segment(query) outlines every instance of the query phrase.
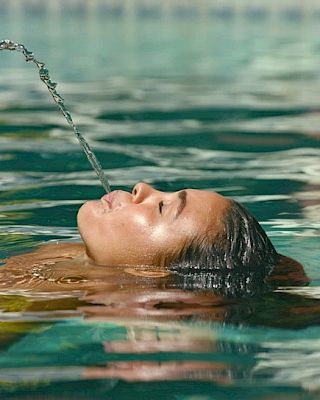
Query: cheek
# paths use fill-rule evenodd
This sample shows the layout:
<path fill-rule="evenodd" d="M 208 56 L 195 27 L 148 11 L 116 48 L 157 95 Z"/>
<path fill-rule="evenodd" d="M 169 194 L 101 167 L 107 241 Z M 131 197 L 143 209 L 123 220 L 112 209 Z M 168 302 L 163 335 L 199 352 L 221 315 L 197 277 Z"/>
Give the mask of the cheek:
<path fill-rule="evenodd" d="M 127 245 L 131 242 L 135 243 L 141 240 L 141 238 L 146 238 L 150 237 L 151 225 L 150 225 L 147 217 L 142 214 L 123 212 L 124 213 L 118 212 L 120 213 L 111 214 L 107 216 L 104 222 L 104 226 L 100 228 L 107 232 L 122 243 Z"/>
<path fill-rule="evenodd" d="M 150 239 L 151 241 L 155 241 L 159 243 L 163 243 L 168 241 L 169 235 L 168 228 L 164 225 L 156 225 L 152 230 L 150 234 Z"/>
<path fill-rule="evenodd" d="M 133 213 L 130 215 L 128 215 L 127 221 L 128 225 L 130 225 L 139 231 L 141 230 L 144 231 L 151 230 L 153 226 L 148 215 L 146 215 L 142 213 Z"/>
<path fill-rule="evenodd" d="M 186 241 L 190 234 L 190 227 L 184 224 L 169 226 L 166 224 L 160 224 L 153 229 L 149 239 L 161 253 L 162 254 L 175 254 L 179 252 L 183 247 Z"/>
<path fill-rule="evenodd" d="M 140 252 L 145 246 L 149 247 L 150 242 L 155 241 L 151 239 L 152 233 L 156 230 L 147 210 L 132 210 L 130 206 L 112 212 L 104 212 L 103 207 L 99 207 L 96 201 L 88 201 L 80 209 L 77 216 L 79 230 L 83 240 L 88 244 L 92 244 L 99 245 L 99 243 L 106 243 L 114 249 L 118 248 L 123 249 L 139 249 Z M 154 237 L 159 237 L 159 233 L 155 233 Z"/>

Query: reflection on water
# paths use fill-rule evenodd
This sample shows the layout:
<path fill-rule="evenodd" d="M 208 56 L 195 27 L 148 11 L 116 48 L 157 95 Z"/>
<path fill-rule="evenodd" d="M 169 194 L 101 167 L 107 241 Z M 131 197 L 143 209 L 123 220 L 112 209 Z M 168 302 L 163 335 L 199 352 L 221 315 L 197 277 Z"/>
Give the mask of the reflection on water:
<path fill-rule="evenodd" d="M 101 189 L 83 154 L 42 87 L 34 78 L 34 71 L 15 55 L 0 54 L 0 259 L 15 256 L 15 265 L 0 266 L 0 393 L 2 398 L 63 399 L 129 399 L 224 399 L 229 398 L 258 399 L 315 399 L 319 397 L 319 250 L 320 161 L 319 140 L 319 25 L 315 19 L 296 24 L 291 21 L 215 19 L 162 21 L 146 19 L 130 21 L 108 19 L 106 14 L 92 18 L 65 14 L 54 17 L 17 14 L 14 23 L 0 11 L 1 34 L 25 43 L 44 59 L 58 80 L 75 120 L 90 142 L 115 187 L 128 190 L 141 178 L 163 190 L 173 191 L 186 187 L 215 190 L 244 203 L 260 220 L 280 253 L 290 255 L 302 263 L 311 281 L 308 287 L 285 287 L 251 298 L 232 300 L 207 290 L 189 291 L 166 277 L 137 276 L 125 271 L 107 272 L 102 268 L 79 269 L 79 265 L 63 264 L 63 253 L 58 264 L 48 264 L 48 260 L 35 261 L 23 254 L 46 242 L 66 241 L 70 244 L 79 239 L 75 223 L 75 213 L 84 200 L 101 197 Z"/>
<path fill-rule="evenodd" d="M 132 292 L 128 290 L 110 293 L 106 291 L 87 296 L 83 293 L 69 293 L 70 297 L 57 293 L 54 299 L 44 293 L 39 296 L 24 292 L 2 296 L 1 306 L 4 311 L 1 315 L 1 338 L 0 373 L 4 394 L 8 388 L 27 387 L 40 395 L 44 388 L 50 393 L 55 382 L 79 382 L 83 385 L 92 380 L 101 382 L 106 390 L 118 392 L 123 386 L 131 383 L 154 382 L 175 382 L 207 383 L 205 392 L 209 394 L 213 389 L 212 384 L 225 385 L 231 390 L 242 390 L 247 386 L 268 391 L 272 384 L 287 391 L 289 387 L 301 387 L 314 391 L 319 390 L 318 346 L 319 324 L 319 301 L 300 299 L 295 295 L 270 295 L 264 298 L 237 304 L 205 294 L 180 292 L 176 290 L 140 290 L 136 287 Z M 295 366 L 304 362 L 304 375 L 299 374 Z M 184 394 L 190 394 L 190 388 L 188 384 L 180 388 Z M 153 385 L 145 387 L 145 396 L 153 390 Z M 300 323 L 305 330 L 295 330 Z M 267 336 L 265 324 L 269 325 Z M 277 329 L 285 326 L 285 331 Z M 173 384 L 172 390 L 178 390 Z"/>
<path fill-rule="evenodd" d="M 75 256 L 83 250 L 81 245 L 55 244 L 41 248 L 35 252 L 11 257 L 0 271 L 0 328 L 0 373 L 3 394 L 10 389 L 36 387 L 36 396 L 43 390 L 51 391 L 51 384 L 68 382 L 84 384 L 91 381 L 105 382 L 104 390 L 117 393 L 122 384 L 166 382 L 194 382 L 226 386 L 233 390 L 248 386 L 252 388 L 276 386 L 305 388 L 314 392 L 320 390 L 317 378 L 320 373 L 317 362 L 309 363 L 309 359 L 317 358 L 317 348 L 312 341 L 319 335 L 320 305 L 318 288 L 298 287 L 283 287 L 268 293 L 240 299 L 228 297 L 208 289 L 186 290 L 168 276 L 154 271 L 134 271 L 130 268 L 107 269 L 87 263 Z M 304 374 L 302 378 L 293 367 L 300 362 L 305 362 Z M 187 384 L 181 392 L 190 393 Z M 147 386 L 146 392 L 153 389 Z"/>

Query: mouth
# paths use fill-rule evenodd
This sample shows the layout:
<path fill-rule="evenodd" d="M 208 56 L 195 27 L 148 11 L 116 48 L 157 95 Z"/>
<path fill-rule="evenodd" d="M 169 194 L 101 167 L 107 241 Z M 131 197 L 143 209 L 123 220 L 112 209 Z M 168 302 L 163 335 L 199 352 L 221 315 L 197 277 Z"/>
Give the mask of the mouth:
<path fill-rule="evenodd" d="M 101 197 L 101 201 L 103 205 L 108 207 L 109 210 L 113 209 L 112 208 L 113 203 L 115 196 L 115 195 L 117 191 L 113 191 L 113 192 L 106 194 L 105 195 Z"/>
<path fill-rule="evenodd" d="M 121 190 L 115 190 L 111 192 L 102 196 L 100 200 L 100 206 L 101 204 L 105 212 L 116 211 L 129 204 L 130 202 L 130 198 L 128 198 L 127 194 Z"/>

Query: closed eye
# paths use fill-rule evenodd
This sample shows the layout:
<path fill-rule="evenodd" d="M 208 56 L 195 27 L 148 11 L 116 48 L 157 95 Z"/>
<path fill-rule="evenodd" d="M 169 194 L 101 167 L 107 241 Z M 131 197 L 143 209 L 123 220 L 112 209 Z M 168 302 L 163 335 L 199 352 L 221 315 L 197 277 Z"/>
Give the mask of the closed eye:
<path fill-rule="evenodd" d="M 165 202 L 161 201 L 159 203 L 159 213 L 162 214 L 162 210 L 164 205 L 164 203 Z"/>

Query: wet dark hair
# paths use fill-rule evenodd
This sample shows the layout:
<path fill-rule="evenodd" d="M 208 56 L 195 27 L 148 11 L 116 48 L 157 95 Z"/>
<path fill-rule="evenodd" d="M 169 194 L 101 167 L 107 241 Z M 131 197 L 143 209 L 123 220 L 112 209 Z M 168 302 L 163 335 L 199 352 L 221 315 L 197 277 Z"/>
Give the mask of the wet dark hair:
<path fill-rule="evenodd" d="M 267 279 L 277 263 L 279 256 L 267 235 L 256 219 L 240 204 L 230 199 L 230 205 L 225 211 L 222 231 L 217 235 L 207 235 L 201 238 L 196 238 L 186 245 L 180 253 L 170 264 L 168 269 L 174 273 L 180 280 L 184 289 L 213 289 L 226 295 L 238 297 L 257 294 L 269 290 Z"/>

